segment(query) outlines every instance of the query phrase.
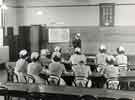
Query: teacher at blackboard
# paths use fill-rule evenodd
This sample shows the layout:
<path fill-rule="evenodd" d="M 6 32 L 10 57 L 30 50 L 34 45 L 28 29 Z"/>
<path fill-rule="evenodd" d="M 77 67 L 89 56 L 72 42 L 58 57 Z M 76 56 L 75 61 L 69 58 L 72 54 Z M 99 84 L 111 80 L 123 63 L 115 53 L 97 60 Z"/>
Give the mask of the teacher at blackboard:
<path fill-rule="evenodd" d="M 74 49 L 77 48 L 81 48 L 81 44 L 80 33 L 76 33 L 73 39 L 72 44 L 72 45 Z"/>

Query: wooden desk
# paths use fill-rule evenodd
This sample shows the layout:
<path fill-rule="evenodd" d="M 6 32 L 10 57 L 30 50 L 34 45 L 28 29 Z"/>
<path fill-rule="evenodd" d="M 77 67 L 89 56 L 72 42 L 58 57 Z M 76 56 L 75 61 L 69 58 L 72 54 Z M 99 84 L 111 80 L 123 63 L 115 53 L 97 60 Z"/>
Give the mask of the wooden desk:
<path fill-rule="evenodd" d="M 122 74 L 120 74 L 119 78 L 120 84 L 120 88 L 123 90 L 135 90 L 135 71 L 130 71 L 126 72 Z"/>
<path fill-rule="evenodd" d="M 22 84 L 10 83 L 6 83 L 8 84 L 3 84 L 3 86 L 5 86 L 8 90 L 9 91 L 14 91 L 19 92 L 17 91 L 23 92 L 27 92 L 27 94 L 35 93 L 42 94 L 48 94 L 63 95 L 73 95 L 77 96 L 90 95 L 97 97 L 115 98 L 117 99 L 122 98 L 134 98 L 135 100 L 135 91 L 130 91 L 114 90 L 103 89 L 91 88 L 82 88 L 72 87 L 62 86 L 58 87 L 54 86 L 49 86 L 38 84 Z"/>
<path fill-rule="evenodd" d="M 104 89 L 99 89 L 95 88 L 91 89 L 93 88 L 83 88 L 73 87 L 61 86 L 57 87 L 59 86 L 55 87 L 57 86 L 52 86 L 40 85 L 36 86 L 38 85 L 30 85 L 29 90 L 29 92 L 46 93 L 50 93 L 55 94 L 53 93 L 58 94 L 73 95 L 79 95 L 77 96 L 88 95 L 92 95 L 99 96 L 104 95 Z"/>
<path fill-rule="evenodd" d="M 103 88 L 106 81 L 106 79 L 103 75 L 98 72 L 93 72 L 91 76 L 89 76 L 89 78 L 92 82 L 92 87 L 97 88 Z"/>

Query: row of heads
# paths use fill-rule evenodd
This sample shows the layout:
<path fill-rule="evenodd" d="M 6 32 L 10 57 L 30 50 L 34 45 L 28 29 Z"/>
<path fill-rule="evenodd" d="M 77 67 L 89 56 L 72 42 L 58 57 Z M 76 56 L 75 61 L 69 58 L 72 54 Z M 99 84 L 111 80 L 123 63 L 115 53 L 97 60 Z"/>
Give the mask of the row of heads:
<path fill-rule="evenodd" d="M 41 55 L 47 55 L 51 53 L 48 49 L 41 49 L 40 54 Z M 19 53 L 19 57 L 20 56 L 22 55 L 23 56 L 28 54 L 27 50 L 23 49 L 25 50 L 21 50 Z M 62 48 L 61 48 L 57 46 L 58 47 L 55 47 L 54 51 L 57 52 L 61 52 Z"/>
<path fill-rule="evenodd" d="M 125 48 L 122 46 L 121 46 L 117 48 L 117 53 L 120 54 L 125 53 Z M 99 50 L 101 53 L 105 53 L 107 50 L 106 46 L 102 44 L 99 49 Z"/>
<path fill-rule="evenodd" d="M 40 53 L 36 52 L 32 52 L 30 58 L 32 59 L 30 60 L 35 60 L 39 59 L 40 56 L 44 56 L 49 57 L 51 56 L 51 52 L 47 49 L 41 49 Z M 22 49 L 19 53 L 19 57 L 24 59 L 28 58 L 28 52 L 25 48 L 23 51 Z M 56 48 L 55 46 L 54 52 L 56 52 L 55 55 L 58 56 L 59 56 L 60 52 L 61 52 L 61 48 L 57 46 Z"/>
<path fill-rule="evenodd" d="M 25 50 L 21 50 L 19 53 L 19 57 L 23 59 L 27 59 L 28 57 L 28 51 L 24 49 Z M 30 57 L 32 61 L 37 61 L 38 60 L 40 56 L 38 52 L 34 52 L 30 55 L 32 56 Z"/>
<path fill-rule="evenodd" d="M 110 55 L 108 55 L 106 59 L 106 63 L 111 65 L 116 63 L 114 62 L 116 61 L 114 56 Z M 41 55 L 37 52 L 33 52 L 31 55 L 31 60 L 34 61 L 35 61 L 39 60 L 40 56 Z M 19 54 L 20 58 L 24 58 L 24 60 L 27 56 L 28 58 L 28 54 L 27 50 L 21 50 Z M 61 61 L 61 57 L 56 54 L 53 58 L 53 60 L 57 62 Z M 85 63 L 82 61 L 80 61 L 80 63 Z"/>
<path fill-rule="evenodd" d="M 42 55 L 46 55 L 52 53 L 47 49 L 41 49 L 40 54 Z M 125 52 L 125 48 L 123 46 L 121 46 L 118 48 L 117 49 L 118 54 L 120 52 Z M 107 51 L 107 50 L 106 46 L 102 44 L 103 45 L 100 45 L 99 51 Z M 54 52 L 61 52 L 62 50 L 62 48 L 58 46 L 57 45 L 54 49 Z M 22 54 L 27 54 L 27 50 L 21 50 L 19 54 L 19 55 Z M 81 52 L 81 49 L 77 47 L 77 48 L 74 49 L 74 52 Z"/>
<path fill-rule="evenodd" d="M 31 61 L 35 62 L 39 60 L 42 55 L 43 54 L 39 54 L 38 52 L 32 52 L 30 57 Z M 21 50 L 19 53 L 19 57 L 23 59 L 27 59 L 28 58 L 28 54 L 27 50 L 23 49 L 25 50 Z M 61 57 L 60 53 L 54 53 L 56 54 L 52 57 L 53 59 L 53 61 L 57 62 L 61 61 Z M 48 51 L 44 49 L 44 52 L 43 51 L 42 49 L 41 52 L 42 53 L 45 53 L 45 51 L 48 52 Z"/>

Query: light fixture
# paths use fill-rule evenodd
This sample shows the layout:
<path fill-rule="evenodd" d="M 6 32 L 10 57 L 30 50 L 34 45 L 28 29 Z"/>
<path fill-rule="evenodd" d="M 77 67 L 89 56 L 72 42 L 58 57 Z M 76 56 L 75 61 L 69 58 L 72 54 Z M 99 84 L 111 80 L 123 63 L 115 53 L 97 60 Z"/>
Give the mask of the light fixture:
<path fill-rule="evenodd" d="M 43 11 L 37 11 L 36 14 L 39 15 L 43 15 Z"/>
<path fill-rule="evenodd" d="M 7 4 L 2 4 L 0 8 L 6 10 L 9 8 L 5 5 Z"/>
<path fill-rule="evenodd" d="M 105 26 L 109 26 L 109 22 L 107 22 L 106 21 Z"/>

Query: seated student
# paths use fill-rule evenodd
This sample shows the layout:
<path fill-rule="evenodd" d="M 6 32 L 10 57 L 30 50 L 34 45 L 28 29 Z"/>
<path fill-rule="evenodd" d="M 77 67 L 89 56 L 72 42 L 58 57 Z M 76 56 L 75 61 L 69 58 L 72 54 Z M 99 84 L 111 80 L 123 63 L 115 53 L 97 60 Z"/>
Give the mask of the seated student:
<path fill-rule="evenodd" d="M 65 84 L 64 80 L 61 79 L 61 75 L 64 74 L 68 74 L 68 71 L 67 73 L 63 64 L 61 64 L 61 55 L 59 55 L 59 53 L 55 55 L 54 54 L 53 61 L 49 66 L 49 71 L 50 75 L 48 79 L 49 84 L 52 85 L 65 85 Z"/>
<path fill-rule="evenodd" d="M 72 68 L 70 67 L 72 67 L 70 62 L 69 59 L 70 61 L 70 56 L 72 56 L 68 53 L 63 53 L 62 56 L 62 61 L 60 61 L 64 64 L 66 71 L 72 71 Z"/>
<path fill-rule="evenodd" d="M 106 60 L 107 56 L 108 56 L 106 52 L 107 52 L 106 46 L 105 45 L 101 45 L 99 49 L 99 52 L 96 56 L 96 63 L 98 66 L 97 67 L 97 71 L 99 72 L 103 72 L 101 71 L 105 69 L 104 68 L 106 65 Z"/>
<path fill-rule="evenodd" d="M 48 68 L 48 67 L 51 62 L 51 58 L 49 58 L 50 54 L 49 50 L 47 49 L 42 49 L 40 52 L 40 61 L 42 66 L 46 68 Z"/>
<path fill-rule="evenodd" d="M 72 66 L 69 60 L 70 58 L 70 54 L 68 53 L 63 53 L 62 56 L 63 60 L 62 58 L 62 63 L 63 63 L 67 72 L 72 72 Z M 64 76 L 62 77 L 66 83 L 66 85 L 71 86 L 72 86 L 72 83 L 74 79 L 74 76 Z"/>
<path fill-rule="evenodd" d="M 38 52 L 33 52 L 31 55 L 31 60 L 32 62 L 28 64 L 28 69 L 27 73 L 30 75 L 32 75 L 35 79 L 36 83 L 45 83 L 45 81 L 41 78 L 40 78 L 39 74 L 41 73 L 42 69 L 42 67 L 39 61 L 39 57 L 40 57 Z"/>
<path fill-rule="evenodd" d="M 84 61 L 84 63 L 86 63 L 86 59 L 85 55 L 81 54 L 81 49 L 79 48 L 75 48 L 74 54 L 70 57 L 70 61 L 72 65 L 75 65 L 79 64 L 80 61 Z"/>
<path fill-rule="evenodd" d="M 124 47 L 120 46 L 121 47 L 117 48 L 117 51 L 118 55 L 116 57 L 116 63 L 119 67 L 119 71 L 122 72 L 123 71 L 127 71 L 127 64 L 128 62 L 126 54 L 125 56 L 125 51 Z"/>
<path fill-rule="evenodd" d="M 91 73 L 90 67 L 85 65 L 84 61 L 80 61 L 79 64 L 78 64 L 74 66 L 73 65 L 73 69 L 72 67 L 75 77 L 75 85 L 78 87 L 91 87 L 92 83 L 91 85 L 91 80 L 88 80 L 88 76 L 92 74 Z"/>
<path fill-rule="evenodd" d="M 19 82 L 25 82 L 24 75 L 25 74 L 27 73 L 27 67 L 28 63 L 27 60 L 28 56 L 28 52 L 24 49 L 25 50 L 21 50 L 19 53 L 19 57 L 18 62 L 17 60 L 15 67 L 15 71 L 14 69 L 15 73 L 19 76 L 18 77 Z"/>
<path fill-rule="evenodd" d="M 119 70 L 118 72 L 118 67 L 116 67 L 114 66 L 115 58 L 112 56 L 108 56 L 106 59 L 107 64 L 105 68 L 103 74 L 104 72 L 105 79 L 106 77 L 107 81 L 108 88 L 115 89 L 119 88 L 118 87 L 119 81 L 118 80 Z"/>
<path fill-rule="evenodd" d="M 62 48 L 58 46 L 56 46 L 53 53 L 52 54 L 52 62 L 54 57 L 54 56 L 58 54 L 58 55 L 62 56 L 61 55 Z"/>

